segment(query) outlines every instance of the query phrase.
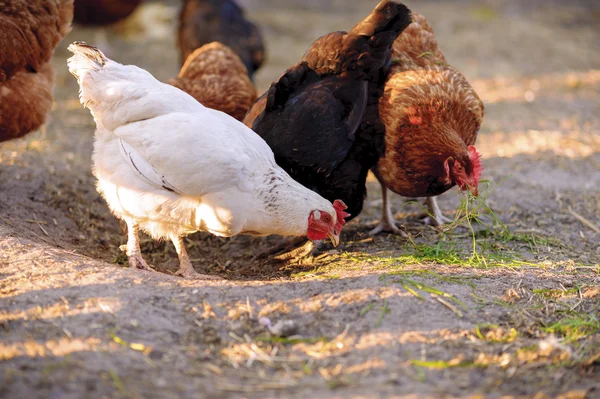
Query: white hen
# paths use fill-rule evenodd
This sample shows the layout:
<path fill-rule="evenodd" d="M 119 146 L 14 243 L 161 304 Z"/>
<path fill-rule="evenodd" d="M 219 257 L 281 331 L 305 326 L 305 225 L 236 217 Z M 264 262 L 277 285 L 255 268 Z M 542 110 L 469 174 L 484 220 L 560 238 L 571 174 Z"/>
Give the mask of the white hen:
<path fill-rule="evenodd" d="M 238 234 L 306 236 L 313 241 L 329 237 L 336 246 L 346 213 L 344 203 L 336 200 L 333 204 L 295 181 L 275 163 L 273 152 L 264 140 L 240 122 L 222 112 L 206 108 L 183 91 L 158 81 L 149 72 L 134 66 L 126 66 L 106 58 L 99 49 L 82 42 L 76 42 L 68 47 L 75 55 L 68 60 L 69 71 L 79 80 L 81 103 L 91 111 L 97 126 L 93 157 L 94 173 L 98 180 L 98 187 L 113 213 L 128 224 L 127 254 L 131 266 L 149 269 L 140 252 L 138 229 L 143 229 L 156 239 L 169 238 L 174 244 L 180 260 L 179 274 L 187 277 L 210 278 L 195 272 L 185 250 L 182 236 L 200 230 L 227 237 Z"/>

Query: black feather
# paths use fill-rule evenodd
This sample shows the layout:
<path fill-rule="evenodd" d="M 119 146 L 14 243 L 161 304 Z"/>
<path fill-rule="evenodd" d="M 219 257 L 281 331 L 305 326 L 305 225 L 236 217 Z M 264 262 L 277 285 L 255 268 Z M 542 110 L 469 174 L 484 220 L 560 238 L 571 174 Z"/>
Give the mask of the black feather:
<path fill-rule="evenodd" d="M 278 164 L 282 167 L 297 181 L 331 201 L 341 199 L 347 204 L 351 219 L 361 212 L 366 192 L 365 182 L 368 172 L 385 152 L 384 127 L 378 116 L 378 101 L 381 96 L 391 55 L 391 47 L 395 39 L 411 22 L 410 12 L 403 4 L 383 0 L 372 13 L 348 33 L 336 32 L 324 36 L 317 40 L 304 56 L 302 61 L 290 68 L 254 105 L 248 113 L 244 122 L 263 138 L 271 146 Z M 259 113 L 258 107 L 265 107 Z"/>

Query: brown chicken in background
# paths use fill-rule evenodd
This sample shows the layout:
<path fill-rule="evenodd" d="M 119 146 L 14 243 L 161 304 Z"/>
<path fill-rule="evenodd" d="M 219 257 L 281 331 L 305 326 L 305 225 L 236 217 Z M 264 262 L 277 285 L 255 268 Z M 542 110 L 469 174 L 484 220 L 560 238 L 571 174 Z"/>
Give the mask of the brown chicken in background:
<path fill-rule="evenodd" d="M 104 26 L 116 23 L 126 18 L 132 14 L 143 0 L 75 0 L 75 6 L 73 19 L 75 23 L 86 26 Z"/>
<path fill-rule="evenodd" d="M 41 127 L 44 123 L 52 105 L 53 70 L 49 62 L 55 48 L 62 38 L 70 32 L 73 15 L 73 0 L 0 0 L 0 142 L 20 137 Z"/>
<path fill-rule="evenodd" d="M 106 53 L 110 53 L 110 47 L 107 36 L 106 29 L 109 26 L 117 23 L 129 17 L 138 7 L 143 0 L 75 0 L 73 22 L 79 25 L 96 28 L 94 41 L 96 45 L 102 48 Z"/>
<path fill-rule="evenodd" d="M 483 104 L 465 77 L 447 63 L 444 55 L 439 48 L 431 27 L 424 17 L 413 13 L 413 22 L 394 43 L 392 56 L 393 64 L 389 72 L 383 95 L 379 103 L 379 115 L 385 126 L 386 151 L 379 161 L 374 171 L 382 186 L 383 214 L 380 224 L 371 232 L 389 231 L 400 232 L 394 223 L 387 197 L 387 189 L 406 197 L 427 197 L 426 202 L 435 224 L 441 225 L 445 220 L 434 198 L 457 184 L 461 190 L 470 190 L 474 195 L 478 194 L 477 188 L 482 169 L 480 157 L 474 146 L 478 131 L 483 120 L 484 110 Z"/>
<path fill-rule="evenodd" d="M 251 78 L 264 62 L 265 54 L 262 36 L 257 26 L 246 18 L 243 10 L 234 0 L 185 0 L 180 16 L 180 22 L 178 36 L 178 43 L 182 64 L 194 50 L 206 44 L 216 41 L 228 46 L 238 55 L 247 69 Z"/>
<path fill-rule="evenodd" d="M 170 84 L 188 93 L 206 107 L 222 111 L 239 120 L 243 119 L 247 111 L 256 99 L 256 90 L 249 78 L 247 70 L 241 60 L 229 47 L 217 42 L 213 42 L 197 49 L 189 55 L 178 76 L 170 80 Z"/>

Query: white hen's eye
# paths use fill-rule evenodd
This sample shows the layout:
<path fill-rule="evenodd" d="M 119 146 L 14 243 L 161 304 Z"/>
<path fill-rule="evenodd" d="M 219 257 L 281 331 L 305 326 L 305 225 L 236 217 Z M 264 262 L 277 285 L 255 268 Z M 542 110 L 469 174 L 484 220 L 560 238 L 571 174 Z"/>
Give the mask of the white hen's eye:
<path fill-rule="evenodd" d="M 329 222 L 331 221 L 331 217 L 329 215 L 325 215 L 323 218 L 323 219 L 325 222 Z"/>

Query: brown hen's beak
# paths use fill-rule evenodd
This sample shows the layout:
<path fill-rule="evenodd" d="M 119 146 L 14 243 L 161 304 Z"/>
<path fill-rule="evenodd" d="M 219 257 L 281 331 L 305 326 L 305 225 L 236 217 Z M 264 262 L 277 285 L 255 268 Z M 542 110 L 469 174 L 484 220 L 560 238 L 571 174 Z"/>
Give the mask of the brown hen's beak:
<path fill-rule="evenodd" d="M 339 234 L 335 234 L 331 232 L 329 232 L 328 235 L 328 237 L 331 241 L 334 247 L 336 247 L 338 246 L 340 242 L 340 238 Z"/>
<path fill-rule="evenodd" d="M 472 186 L 474 187 L 469 187 L 469 189 L 474 196 L 477 197 L 478 197 L 478 187 L 476 186 Z"/>

